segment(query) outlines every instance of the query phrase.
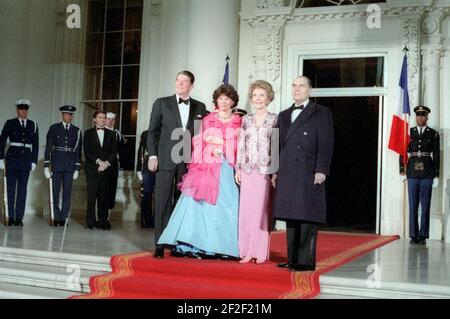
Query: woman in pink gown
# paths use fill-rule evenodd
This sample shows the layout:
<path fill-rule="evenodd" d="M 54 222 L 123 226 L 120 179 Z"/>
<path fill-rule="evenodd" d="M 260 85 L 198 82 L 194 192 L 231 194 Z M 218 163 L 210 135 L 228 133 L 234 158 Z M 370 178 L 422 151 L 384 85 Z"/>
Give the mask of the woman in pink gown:
<path fill-rule="evenodd" d="M 277 161 L 271 162 L 272 132 L 277 120 L 277 115 L 268 111 L 268 106 L 274 99 L 273 87 L 265 81 L 256 81 L 250 86 L 249 96 L 255 113 L 243 117 L 238 145 L 237 159 L 235 179 L 240 186 L 239 225 L 239 253 L 242 263 L 253 261 L 257 263 L 263 263 L 268 259 L 269 251 L 269 237 L 270 213 L 269 203 L 271 188 L 271 175 L 277 171 L 277 167 L 273 167 Z"/>

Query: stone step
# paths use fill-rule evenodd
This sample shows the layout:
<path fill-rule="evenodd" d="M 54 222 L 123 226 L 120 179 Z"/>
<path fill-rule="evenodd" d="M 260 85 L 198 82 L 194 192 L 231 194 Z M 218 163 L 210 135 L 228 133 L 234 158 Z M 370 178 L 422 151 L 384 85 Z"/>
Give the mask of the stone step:
<path fill-rule="evenodd" d="M 333 295 L 352 296 L 360 298 L 372 298 L 395 299 L 450 299 L 450 291 L 448 287 L 435 285 L 395 282 L 380 282 L 372 288 L 366 280 L 325 275 L 320 277 L 321 294 Z"/>
<path fill-rule="evenodd" d="M 20 264 L 41 265 L 45 266 L 60 267 L 66 269 L 69 267 L 79 267 L 79 269 L 84 270 L 102 272 L 110 272 L 111 270 L 109 257 L 73 254 L 44 251 L 31 250 L 16 248 L 0 247 L 0 261 L 8 262 L 12 262 Z"/>
<path fill-rule="evenodd" d="M 8 262 L 0 261 L 0 283 L 4 283 L 36 287 L 47 288 L 84 293 L 90 291 L 89 284 L 89 278 L 96 275 L 103 274 L 103 272 L 83 270 L 79 269 L 75 264 L 73 267 L 66 268 L 41 265 L 23 264 L 15 262 Z"/>
<path fill-rule="evenodd" d="M 66 291 L 47 288 L 27 286 L 5 283 L 0 283 L 0 299 L 65 299 L 75 294 L 72 292 Z"/>

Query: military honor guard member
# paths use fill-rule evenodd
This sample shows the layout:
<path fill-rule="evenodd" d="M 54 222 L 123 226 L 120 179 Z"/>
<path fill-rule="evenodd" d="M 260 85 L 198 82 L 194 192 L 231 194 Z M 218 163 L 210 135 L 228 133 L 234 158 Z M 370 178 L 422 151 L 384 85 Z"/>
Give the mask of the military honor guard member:
<path fill-rule="evenodd" d="M 141 228 L 154 228 L 153 200 L 153 192 L 156 178 L 156 174 L 148 169 L 148 165 L 149 157 L 146 143 L 147 139 L 148 129 L 141 134 L 140 144 L 139 144 L 136 168 L 138 178 L 141 183 Z"/>
<path fill-rule="evenodd" d="M 117 187 L 120 165 L 120 157 L 122 156 L 124 147 L 127 141 L 126 140 L 119 130 L 115 129 L 115 125 L 116 113 L 108 112 L 106 116 L 106 123 L 105 127 L 109 130 L 114 133 L 116 139 L 117 147 L 116 157 L 111 164 L 111 167 L 108 173 L 110 182 L 108 184 L 109 188 L 108 193 L 108 209 L 111 210 L 115 207 L 115 202 Z"/>
<path fill-rule="evenodd" d="M 85 156 L 85 169 L 87 184 L 88 199 L 87 208 L 87 215 L 86 228 L 89 229 L 96 227 L 106 230 L 111 230 L 111 225 L 108 219 L 108 194 L 109 188 L 108 186 L 109 180 L 108 176 L 111 165 L 117 156 L 117 143 L 114 133 L 105 128 L 106 112 L 99 110 L 94 112 L 94 118 L 95 126 L 89 130 L 85 131 L 83 147 Z M 96 207 L 97 205 L 98 218 L 96 218 Z"/>
<path fill-rule="evenodd" d="M 416 120 L 417 126 L 410 129 L 410 141 L 408 147 L 409 158 L 405 169 L 404 161 L 402 156 L 400 156 L 400 172 L 403 182 L 407 179 L 409 200 L 409 228 L 410 242 L 414 244 L 426 244 L 426 239 L 429 238 L 429 231 L 430 211 L 432 192 L 432 187 L 437 187 L 439 183 L 440 151 L 439 133 L 427 125 L 428 115 L 431 111 L 427 106 L 418 106 L 413 109 L 416 114 Z M 418 208 L 420 202 L 422 209 L 420 225 L 418 219 Z"/>
<path fill-rule="evenodd" d="M 47 134 L 44 163 L 44 171 L 45 177 L 51 181 L 53 196 L 51 203 L 53 210 L 52 215 L 51 226 L 64 226 L 69 215 L 71 203 L 72 182 L 78 178 L 81 165 L 82 136 L 79 128 L 72 124 L 73 116 L 76 110 L 76 106 L 66 105 L 59 108 L 62 117 L 62 121 L 51 126 Z M 62 207 L 59 207 L 59 201 L 61 186 L 62 188 Z"/>
<path fill-rule="evenodd" d="M 27 186 L 30 172 L 35 170 L 37 165 L 39 146 L 39 135 L 37 123 L 28 118 L 28 113 L 31 106 L 31 102 L 27 100 L 20 100 L 16 102 L 17 112 L 17 118 L 6 121 L 0 137 L 0 170 L 6 169 L 8 209 L 8 217 L 7 226 L 23 226 L 23 219 L 25 211 L 27 192 Z M 10 143 L 5 156 L 5 148 L 8 138 Z"/>

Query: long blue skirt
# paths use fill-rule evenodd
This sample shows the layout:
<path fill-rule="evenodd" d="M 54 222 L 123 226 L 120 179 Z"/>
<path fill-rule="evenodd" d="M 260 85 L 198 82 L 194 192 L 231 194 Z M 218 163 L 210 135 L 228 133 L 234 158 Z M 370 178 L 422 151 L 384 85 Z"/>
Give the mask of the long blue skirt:
<path fill-rule="evenodd" d="M 204 201 L 197 201 L 190 197 L 184 194 L 181 195 L 173 212 L 166 228 L 159 239 L 158 244 L 163 244 L 176 246 L 177 251 L 187 253 L 204 253 L 209 255 L 218 254 L 236 257 L 239 257 L 238 238 L 238 220 L 239 192 L 234 180 L 234 173 L 233 168 L 226 162 L 222 164 L 219 183 L 219 192 L 216 205 L 213 205 Z"/>

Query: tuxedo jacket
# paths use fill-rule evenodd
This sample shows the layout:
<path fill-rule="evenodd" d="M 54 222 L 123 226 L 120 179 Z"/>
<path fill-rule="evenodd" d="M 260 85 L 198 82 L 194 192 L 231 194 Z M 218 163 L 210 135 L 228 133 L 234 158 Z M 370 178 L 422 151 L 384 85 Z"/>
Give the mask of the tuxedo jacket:
<path fill-rule="evenodd" d="M 157 156 L 159 169 L 164 170 L 174 170 L 177 164 L 189 161 L 191 158 L 178 162 L 174 162 L 171 155 L 173 147 L 179 143 L 184 139 L 184 147 L 191 147 L 191 142 L 192 138 L 196 132 L 194 132 L 195 124 L 195 120 L 201 121 L 206 113 L 206 109 L 205 104 L 190 98 L 190 110 L 186 130 L 191 135 L 176 135 L 172 140 L 172 134 L 174 130 L 182 128 L 182 122 L 175 95 L 168 97 L 160 98 L 156 100 L 153 107 L 147 137 L 147 148 L 149 157 L 153 156 Z M 200 125 L 198 125 L 198 130 Z"/>
<path fill-rule="evenodd" d="M 101 146 L 96 127 L 85 131 L 84 140 L 84 145 L 83 143 L 85 158 L 86 159 L 85 168 L 86 174 L 98 174 L 98 165 L 96 164 L 97 158 L 103 161 L 107 161 L 112 164 L 116 158 L 117 154 L 117 142 L 116 137 L 114 132 L 107 129 L 104 130 L 104 137 L 103 146 Z M 111 167 L 107 169 L 108 171 Z"/>

